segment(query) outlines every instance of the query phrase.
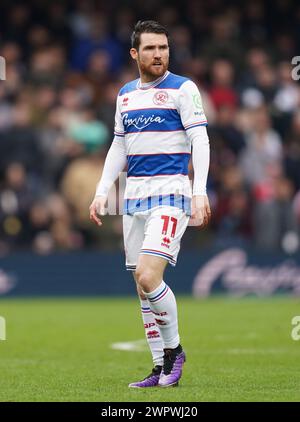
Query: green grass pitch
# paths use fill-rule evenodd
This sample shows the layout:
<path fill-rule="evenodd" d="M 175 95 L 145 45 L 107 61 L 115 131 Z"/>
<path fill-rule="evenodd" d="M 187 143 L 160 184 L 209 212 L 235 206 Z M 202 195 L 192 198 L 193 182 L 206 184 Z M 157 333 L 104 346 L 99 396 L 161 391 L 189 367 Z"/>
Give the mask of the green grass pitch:
<path fill-rule="evenodd" d="M 187 355 L 187 360 L 179 387 L 166 389 L 130 390 L 126 385 L 145 376 L 152 368 L 150 355 L 144 346 L 138 351 L 124 351 L 111 349 L 111 343 L 143 340 L 144 335 L 137 299 L 131 298 L 114 299 L 110 298 L 54 299 L 0 299 L 0 315 L 6 318 L 7 340 L 0 342 L 0 401 L 70 401 L 129 402 L 234 401 L 300 401 L 300 342 L 291 339 L 292 326 L 291 321 L 295 315 L 300 315 L 300 299 L 279 296 L 267 299 L 215 297 L 205 300 L 196 300 L 189 297 L 178 297 L 178 303 L 181 339 Z"/>

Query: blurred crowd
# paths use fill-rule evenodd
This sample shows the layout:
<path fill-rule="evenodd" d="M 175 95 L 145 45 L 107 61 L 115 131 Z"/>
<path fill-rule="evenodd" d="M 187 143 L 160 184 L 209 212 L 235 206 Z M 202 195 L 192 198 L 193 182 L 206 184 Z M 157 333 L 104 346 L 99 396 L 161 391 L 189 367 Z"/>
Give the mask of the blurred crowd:
<path fill-rule="evenodd" d="M 6 59 L 6 80 L 0 82 L 0 255 L 11 251 L 29 249 L 45 254 L 58 250 L 75 250 L 83 248 L 95 248 L 110 250 L 122 248 L 122 224 L 120 216 L 106 217 L 101 230 L 90 222 L 88 210 L 112 139 L 116 96 L 122 85 L 138 76 L 136 67 L 129 55 L 131 33 L 136 20 L 155 19 L 169 28 L 171 42 L 170 71 L 189 77 L 198 84 L 209 123 L 208 129 L 211 145 L 211 160 L 208 189 L 213 215 L 211 226 L 203 232 L 190 227 L 183 241 L 185 247 L 238 245 L 255 247 L 265 251 L 282 251 L 291 254 L 299 251 L 300 217 L 300 85 L 292 58 L 300 54 L 300 3 L 287 0 L 239 2 L 220 0 L 182 0 L 175 3 L 160 0 L 134 1 L 94 1 L 88 0 L 66 1 L 28 0 L 20 2 L 0 0 L 0 55 Z"/>

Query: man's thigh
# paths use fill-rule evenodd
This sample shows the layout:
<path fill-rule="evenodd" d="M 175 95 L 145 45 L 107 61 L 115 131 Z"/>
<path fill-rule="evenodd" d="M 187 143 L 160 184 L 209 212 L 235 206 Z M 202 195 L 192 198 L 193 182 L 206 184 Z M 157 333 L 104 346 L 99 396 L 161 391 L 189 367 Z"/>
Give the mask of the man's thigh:
<path fill-rule="evenodd" d="M 145 233 L 143 243 L 140 252 L 141 255 L 149 255 L 167 260 L 171 265 L 175 266 L 180 248 L 180 242 L 188 224 L 189 218 L 182 210 L 176 207 L 165 206 L 163 207 L 158 207 L 152 210 L 146 221 L 145 228 Z"/>
<path fill-rule="evenodd" d="M 123 215 L 123 230 L 124 244 L 126 260 L 126 269 L 131 271 L 135 271 L 138 260 L 139 255 L 144 239 L 145 221 L 145 217 L 140 216 L 136 215 Z"/>

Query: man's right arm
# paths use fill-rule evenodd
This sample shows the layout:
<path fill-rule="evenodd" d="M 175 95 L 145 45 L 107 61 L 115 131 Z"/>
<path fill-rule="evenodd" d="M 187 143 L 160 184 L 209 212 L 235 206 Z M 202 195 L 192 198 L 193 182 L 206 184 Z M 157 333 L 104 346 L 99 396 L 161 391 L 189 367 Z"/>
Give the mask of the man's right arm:
<path fill-rule="evenodd" d="M 110 188 L 126 165 L 126 152 L 124 143 L 124 139 L 122 139 L 115 137 L 109 150 L 106 157 L 104 166 L 101 178 L 97 186 L 95 196 L 93 201 L 89 208 L 90 212 L 90 219 L 100 226 L 102 225 L 101 218 L 100 220 L 99 215 L 104 215 L 105 211 L 105 205 Z"/>

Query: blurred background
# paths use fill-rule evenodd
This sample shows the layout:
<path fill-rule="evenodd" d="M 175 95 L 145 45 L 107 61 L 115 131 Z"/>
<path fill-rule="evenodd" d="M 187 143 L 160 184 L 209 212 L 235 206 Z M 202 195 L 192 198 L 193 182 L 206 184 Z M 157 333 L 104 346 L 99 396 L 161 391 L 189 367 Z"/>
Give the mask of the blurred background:
<path fill-rule="evenodd" d="M 138 76 L 136 67 L 129 55 L 131 33 L 137 20 L 154 19 L 167 26 L 171 40 L 170 71 L 192 78 L 199 86 L 209 124 L 208 129 L 211 145 L 211 160 L 208 185 L 213 217 L 210 226 L 202 231 L 189 227 L 183 239 L 179 269 L 172 274 L 182 292 L 190 291 L 195 276 L 220 253 L 225 253 L 226 262 L 232 257 L 232 269 L 239 269 L 240 282 L 244 281 L 247 260 L 252 261 L 251 279 L 261 279 L 268 269 L 271 283 L 293 286 L 294 292 L 300 292 L 299 236 L 300 232 L 300 81 L 292 77 L 292 58 L 300 54 L 300 4 L 290 0 L 240 2 L 220 0 L 187 0 L 175 2 L 158 0 L 136 1 L 94 1 L 0 0 L 0 55 L 6 59 L 6 80 L 0 82 L 0 293 L 102 293 L 127 292 L 123 265 L 122 216 L 106 216 L 101 230 L 90 222 L 88 210 L 112 139 L 116 96 L 122 85 Z M 188 267 L 188 282 L 183 287 L 182 278 Z M 113 276 L 119 280 L 113 287 L 110 282 Z M 279 283 L 277 270 L 282 274 Z M 91 277 L 94 284 L 88 287 Z"/>

